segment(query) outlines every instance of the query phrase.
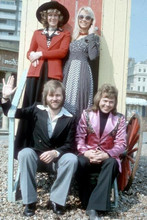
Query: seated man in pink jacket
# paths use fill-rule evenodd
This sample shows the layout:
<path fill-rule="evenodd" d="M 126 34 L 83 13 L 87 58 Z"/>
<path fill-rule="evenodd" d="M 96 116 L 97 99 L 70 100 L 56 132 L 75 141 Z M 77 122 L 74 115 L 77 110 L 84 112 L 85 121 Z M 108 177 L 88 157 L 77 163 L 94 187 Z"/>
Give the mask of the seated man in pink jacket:
<path fill-rule="evenodd" d="M 118 92 L 116 88 L 109 84 L 104 84 L 98 91 L 94 98 L 94 102 L 93 106 L 89 109 L 83 111 L 81 118 L 77 127 L 76 139 L 78 154 L 79 152 L 79 164 L 77 174 L 77 179 L 79 187 L 79 194 L 83 207 L 86 208 L 86 212 L 89 216 L 91 220 L 95 220 L 100 219 L 98 215 L 97 211 L 109 211 L 110 207 L 110 197 L 111 189 L 113 182 L 115 178 L 121 170 L 121 165 L 119 157 L 121 153 L 123 153 L 126 147 L 126 124 L 124 115 L 117 113 L 116 107 L 117 105 Z M 91 193 L 89 185 L 90 179 L 89 174 L 93 172 L 98 172 L 99 174 L 98 180 L 94 189 Z"/>

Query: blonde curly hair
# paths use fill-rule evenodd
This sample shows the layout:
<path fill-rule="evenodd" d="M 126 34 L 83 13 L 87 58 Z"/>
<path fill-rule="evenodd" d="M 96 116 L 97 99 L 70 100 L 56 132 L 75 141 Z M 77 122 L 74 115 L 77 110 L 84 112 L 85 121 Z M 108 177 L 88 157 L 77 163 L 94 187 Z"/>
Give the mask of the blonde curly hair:
<path fill-rule="evenodd" d="M 45 10 L 41 12 L 40 11 L 41 17 L 41 23 L 42 23 L 44 28 L 48 28 L 49 26 L 48 21 L 47 17 L 48 19 L 48 14 L 53 13 L 57 14 L 59 16 L 58 27 L 62 27 L 63 25 L 64 16 L 63 16 L 59 10 L 55 9 L 47 9 L 49 10 Z"/>

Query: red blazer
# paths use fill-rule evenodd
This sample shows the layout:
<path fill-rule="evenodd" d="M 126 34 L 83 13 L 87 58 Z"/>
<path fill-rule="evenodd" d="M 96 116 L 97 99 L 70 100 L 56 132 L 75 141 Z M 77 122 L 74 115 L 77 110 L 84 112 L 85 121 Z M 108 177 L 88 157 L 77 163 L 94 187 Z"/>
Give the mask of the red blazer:
<path fill-rule="evenodd" d="M 42 51 L 43 55 L 39 60 L 39 65 L 36 66 L 38 67 L 33 67 L 31 63 L 28 73 L 28 77 L 39 77 L 40 75 L 40 71 L 44 62 L 44 60 L 47 60 L 48 62 L 48 77 L 51 78 L 61 80 L 63 79 L 62 66 L 62 60 L 67 54 L 70 42 L 71 39 L 70 34 L 68 31 L 64 31 L 62 32 L 58 31 L 58 35 L 54 36 L 48 49 L 47 44 L 46 36 L 41 32 L 44 30 L 40 29 L 42 30 L 36 30 L 33 35 L 30 46 L 29 50 L 27 53 L 27 57 L 29 60 L 29 56 L 30 52 L 35 51 Z"/>

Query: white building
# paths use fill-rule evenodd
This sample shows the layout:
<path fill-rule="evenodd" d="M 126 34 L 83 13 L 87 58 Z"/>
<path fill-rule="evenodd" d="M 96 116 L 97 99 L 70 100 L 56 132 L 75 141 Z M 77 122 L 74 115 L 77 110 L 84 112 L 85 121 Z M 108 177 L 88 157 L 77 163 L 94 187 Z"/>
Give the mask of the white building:
<path fill-rule="evenodd" d="M 136 63 L 134 59 L 130 58 L 132 59 L 129 59 L 128 68 L 128 73 L 127 88 L 126 107 L 126 113 L 128 118 L 129 118 L 135 113 L 139 114 L 143 119 L 144 120 L 146 120 L 147 112 L 147 60 L 142 62 Z"/>
<path fill-rule="evenodd" d="M 127 90 L 131 91 L 146 92 L 147 92 L 147 60 L 143 62 L 135 63 L 135 60 L 133 59 L 129 59 L 128 68 L 128 77 L 127 86 Z"/>
<path fill-rule="evenodd" d="M 18 60 L 19 43 L 20 33 L 21 13 L 22 4 L 22 0 L 0 0 L 0 96 L 1 98 L 2 78 L 6 78 L 12 74 L 16 76 L 17 78 Z M 0 133 L 5 133 L 5 130 L 7 133 L 8 127 L 8 121 L 6 117 L 2 114 L 2 111 L 0 107 Z"/>
<path fill-rule="evenodd" d="M 12 43 L 16 42 L 19 43 L 20 30 L 21 16 L 22 0 L 0 0 L 0 41 L 10 42 Z"/>

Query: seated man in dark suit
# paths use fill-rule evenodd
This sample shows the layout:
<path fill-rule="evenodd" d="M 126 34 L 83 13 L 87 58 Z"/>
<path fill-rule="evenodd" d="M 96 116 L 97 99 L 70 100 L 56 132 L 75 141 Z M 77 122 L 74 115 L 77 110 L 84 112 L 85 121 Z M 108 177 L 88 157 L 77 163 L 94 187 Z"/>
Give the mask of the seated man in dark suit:
<path fill-rule="evenodd" d="M 51 188 L 49 205 L 53 210 L 57 214 L 63 214 L 63 207 L 65 206 L 72 178 L 77 168 L 77 157 L 73 154 L 74 150 L 73 148 L 75 133 L 75 120 L 72 114 L 69 113 L 63 106 L 64 101 L 65 97 L 65 90 L 61 82 L 54 80 L 49 80 L 44 86 L 42 95 L 43 105 L 38 105 L 37 103 L 30 107 L 17 109 L 15 117 L 21 119 L 25 119 L 31 122 L 33 129 L 29 132 L 32 132 L 32 137 L 27 146 L 19 151 L 18 156 L 18 162 L 20 170 L 20 186 L 22 195 L 23 203 L 26 205 L 24 211 L 24 216 L 31 216 L 35 214 L 36 205 L 37 201 L 36 182 L 35 178 L 37 170 L 57 172 L 57 176 Z M 3 85 L 1 103 L 2 108 L 5 115 L 7 115 L 8 111 L 11 107 L 11 103 L 9 99 L 9 96 L 14 93 L 16 88 L 13 89 L 14 81 L 14 77 L 10 76 L 6 84 L 3 78 Z"/>

